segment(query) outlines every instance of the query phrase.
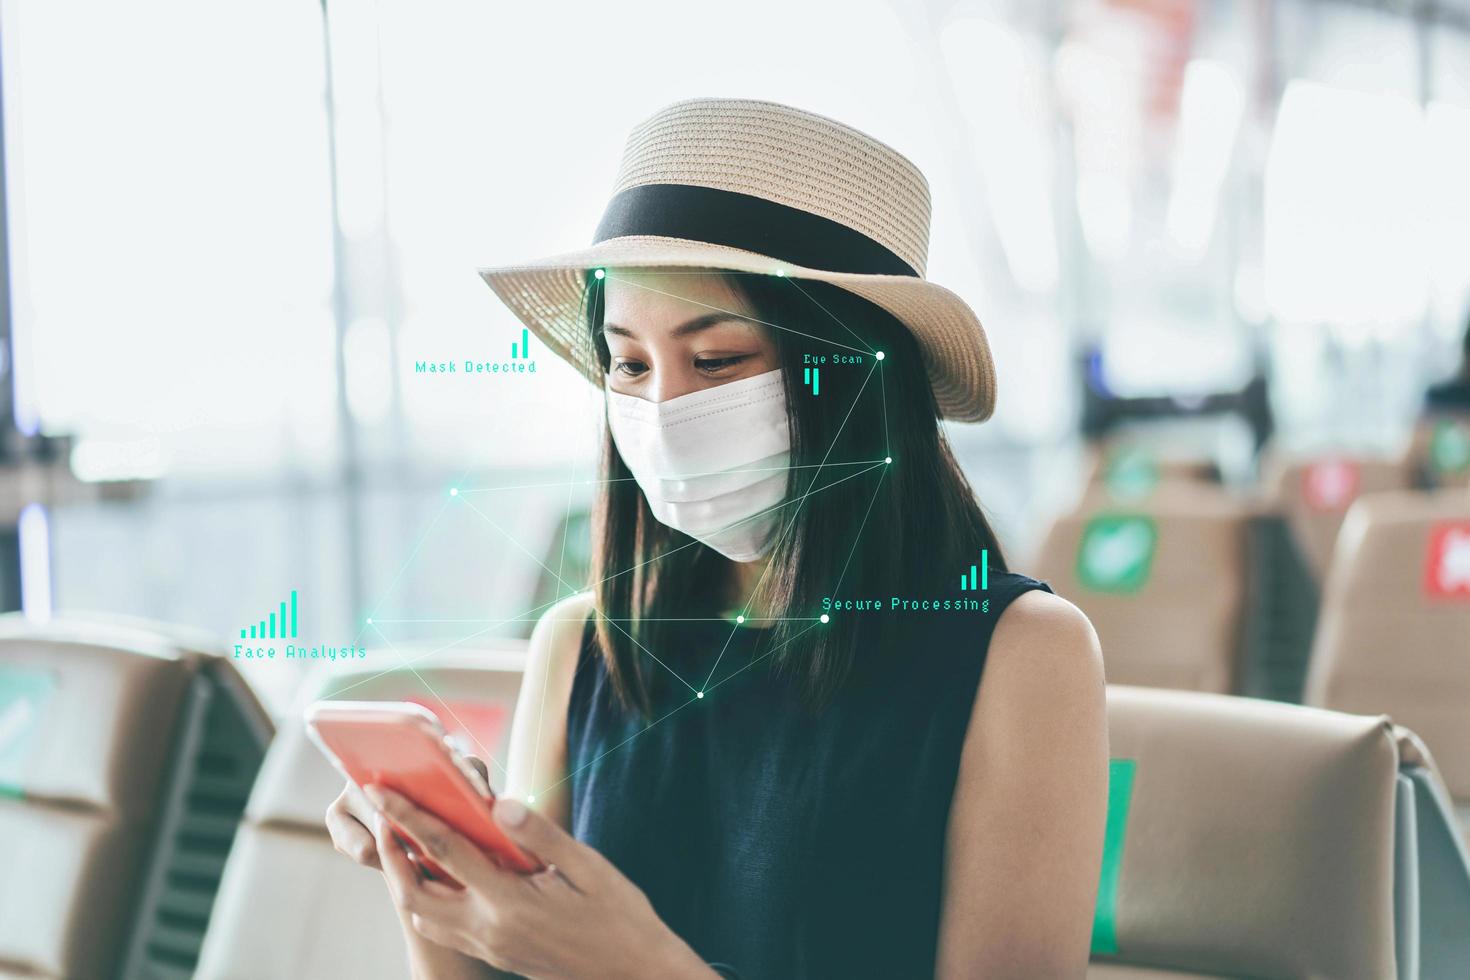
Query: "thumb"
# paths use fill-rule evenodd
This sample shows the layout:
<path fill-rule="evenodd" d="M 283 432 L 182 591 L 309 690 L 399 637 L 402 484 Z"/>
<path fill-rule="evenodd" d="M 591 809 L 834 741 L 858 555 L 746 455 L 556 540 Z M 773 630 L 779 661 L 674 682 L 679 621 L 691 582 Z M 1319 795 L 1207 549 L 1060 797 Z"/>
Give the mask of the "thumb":
<path fill-rule="evenodd" d="M 585 862 L 585 848 L 555 823 L 517 800 L 502 797 L 495 801 L 492 814 L 496 822 L 511 840 L 533 854 L 544 863 L 553 863 L 575 878 L 577 871 L 583 869 Z"/>

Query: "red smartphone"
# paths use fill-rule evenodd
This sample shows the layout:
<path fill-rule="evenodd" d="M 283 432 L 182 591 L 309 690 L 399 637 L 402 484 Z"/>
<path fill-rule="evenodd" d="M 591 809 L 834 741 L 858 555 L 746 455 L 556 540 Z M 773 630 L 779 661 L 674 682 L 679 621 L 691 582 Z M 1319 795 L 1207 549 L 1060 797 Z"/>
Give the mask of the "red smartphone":
<path fill-rule="evenodd" d="M 407 702 L 319 701 L 309 707 L 305 715 L 307 734 L 347 779 L 361 788 L 374 783 L 400 793 L 471 840 L 500 866 L 519 873 L 534 873 L 544 866 L 507 837 L 491 817 L 494 794 L 479 772 L 453 748 L 439 719 L 425 707 Z M 406 831 L 390 821 L 390 826 L 423 870 L 436 879 L 454 883 L 452 876 L 428 859 Z"/>

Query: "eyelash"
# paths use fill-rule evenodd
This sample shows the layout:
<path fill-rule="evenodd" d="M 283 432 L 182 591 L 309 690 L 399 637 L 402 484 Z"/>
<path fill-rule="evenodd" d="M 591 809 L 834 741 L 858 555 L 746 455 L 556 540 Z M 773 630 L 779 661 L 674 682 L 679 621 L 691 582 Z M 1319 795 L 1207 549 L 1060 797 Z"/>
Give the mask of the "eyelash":
<path fill-rule="evenodd" d="M 734 366 L 749 359 L 752 355 L 746 354 L 718 358 L 696 359 L 695 364 L 701 371 L 712 372 Z M 646 366 L 641 362 L 632 359 L 615 363 L 613 370 L 619 372 L 628 377 L 637 377 L 647 370 Z M 644 370 L 635 372 L 628 369 L 634 365 L 640 366 Z"/>

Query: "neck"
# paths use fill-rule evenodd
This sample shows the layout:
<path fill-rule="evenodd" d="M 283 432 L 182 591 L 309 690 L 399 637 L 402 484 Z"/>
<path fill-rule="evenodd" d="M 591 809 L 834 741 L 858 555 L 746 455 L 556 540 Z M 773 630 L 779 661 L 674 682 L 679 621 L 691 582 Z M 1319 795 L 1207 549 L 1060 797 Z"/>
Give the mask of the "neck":
<path fill-rule="evenodd" d="M 731 570 L 729 608 L 731 616 L 742 614 L 752 620 L 764 618 L 769 613 L 758 605 L 758 600 L 753 595 L 769 564 L 769 556 L 750 562 L 729 562 Z"/>

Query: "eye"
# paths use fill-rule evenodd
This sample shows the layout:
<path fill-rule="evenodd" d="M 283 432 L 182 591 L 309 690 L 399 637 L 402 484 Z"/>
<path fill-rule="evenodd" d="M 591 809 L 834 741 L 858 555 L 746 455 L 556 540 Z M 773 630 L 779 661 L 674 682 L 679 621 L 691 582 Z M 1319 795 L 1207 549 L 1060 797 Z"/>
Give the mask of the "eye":
<path fill-rule="evenodd" d="M 619 359 L 613 366 L 612 371 L 631 378 L 639 376 L 647 371 L 647 365 L 640 361 L 629 358 L 627 359 Z"/>
<path fill-rule="evenodd" d="M 696 368 L 705 373 L 717 373 L 722 370 L 729 368 L 749 359 L 754 355 L 746 354 L 712 358 L 696 358 L 694 362 Z"/>

